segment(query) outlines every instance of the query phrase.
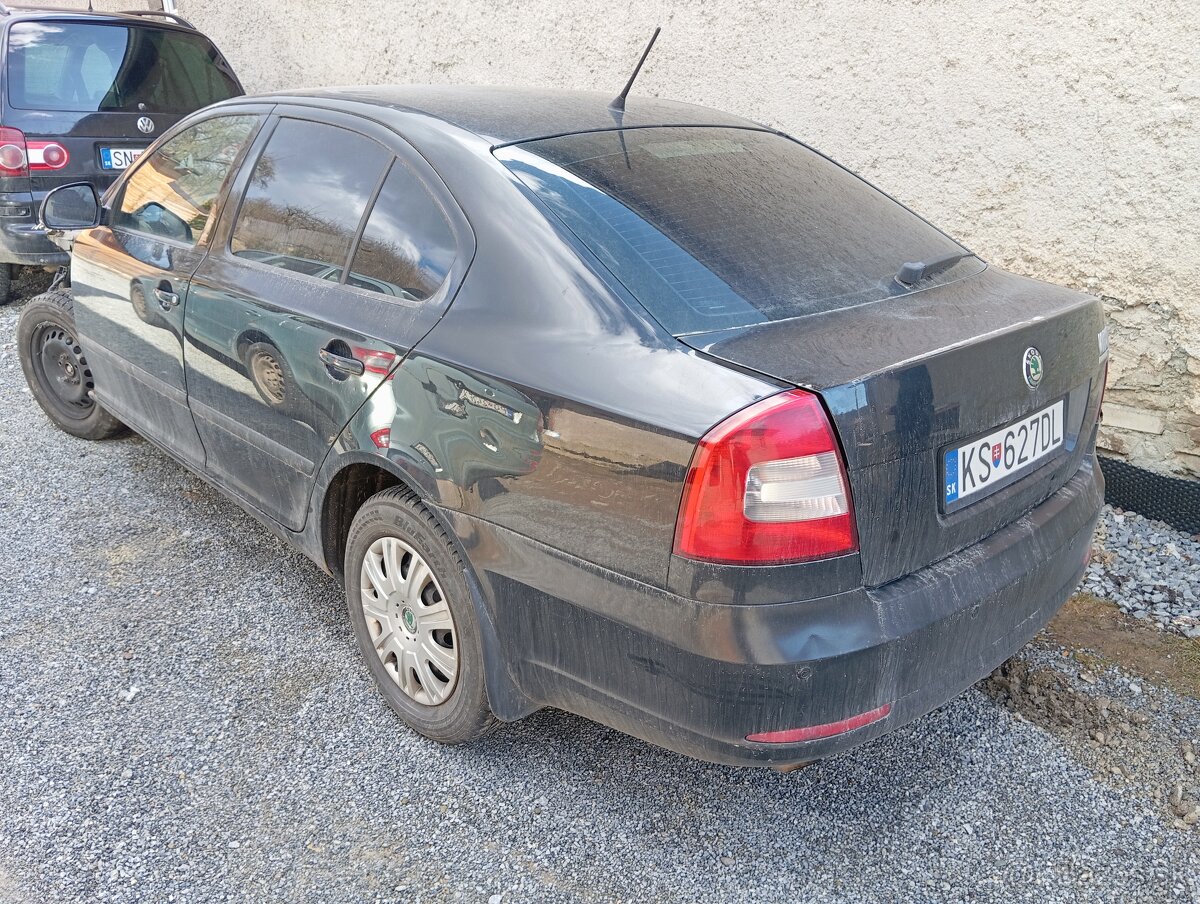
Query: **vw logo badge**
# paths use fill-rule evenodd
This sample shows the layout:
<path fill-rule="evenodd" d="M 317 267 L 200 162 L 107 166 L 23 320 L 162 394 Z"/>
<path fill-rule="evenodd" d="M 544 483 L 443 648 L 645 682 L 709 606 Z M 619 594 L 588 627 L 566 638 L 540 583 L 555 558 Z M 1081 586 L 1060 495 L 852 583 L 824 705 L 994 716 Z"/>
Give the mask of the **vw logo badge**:
<path fill-rule="evenodd" d="M 1023 361 L 1023 372 L 1025 381 L 1031 390 L 1037 388 L 1043 378 L 1043 363 L 1041 354 L 1035 347 L 1026 348 Z"/>
<path fill-rule="evenodd" d="M 154 122 L 150 117 L 142 116 L 137 121 L 137 128 L 143 133 L 148 134 L 153 132 L 155 128 Z"/>

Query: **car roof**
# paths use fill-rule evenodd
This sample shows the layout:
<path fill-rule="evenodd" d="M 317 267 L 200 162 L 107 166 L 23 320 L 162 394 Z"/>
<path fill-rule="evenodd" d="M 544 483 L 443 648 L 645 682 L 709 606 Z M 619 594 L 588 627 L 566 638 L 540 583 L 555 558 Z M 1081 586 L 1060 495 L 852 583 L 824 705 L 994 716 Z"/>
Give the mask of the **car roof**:
<path fill-rule="evenodd" d="M 608 109 L 614 95 L 601 92 L 530 88 L 434 85 L 418 86 L 373 86 L 324 88 L 243 98 L 238 100 L 288 102 L 321 101 L 320 106 L 336 106 L 340 102 L 373 106 L 383 110 L 422 114 L 498 145 L 581 132 L 652 126 L 720 126 L 758 129 L 763 127 L 744 118 L 696 105 L 650 97 L 629 97 L 624 114 Z"/>
<path fill-rule="evenodd" d="M 158 11 L 104 11 L 56 7 L 16 6 L 0 3 L 0 22 L 8 22 L 55 19 L 77 21 L 81 20 L 191 31 L 197 31 L 190 23 L 180 17 Z"/>

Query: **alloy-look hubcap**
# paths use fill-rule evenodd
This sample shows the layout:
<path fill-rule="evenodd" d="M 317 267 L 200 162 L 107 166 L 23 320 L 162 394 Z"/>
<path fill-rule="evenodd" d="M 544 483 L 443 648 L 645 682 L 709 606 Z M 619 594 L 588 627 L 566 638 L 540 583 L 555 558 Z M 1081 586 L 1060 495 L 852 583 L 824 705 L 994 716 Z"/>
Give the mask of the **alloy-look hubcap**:
<path fill-rule="evenodd" d="M 428 564 L 411 546 L 396 537 L 382 537 L 371 544 L 362 563 L 360 581 L 360 596 L 367 627 L 374 648 L 388 674 L 408 697 L 423 705 L 433 706 L 444 702 L 454 690 L 458 671 L 457 641 L 454 622 L 444 595 Z"/>

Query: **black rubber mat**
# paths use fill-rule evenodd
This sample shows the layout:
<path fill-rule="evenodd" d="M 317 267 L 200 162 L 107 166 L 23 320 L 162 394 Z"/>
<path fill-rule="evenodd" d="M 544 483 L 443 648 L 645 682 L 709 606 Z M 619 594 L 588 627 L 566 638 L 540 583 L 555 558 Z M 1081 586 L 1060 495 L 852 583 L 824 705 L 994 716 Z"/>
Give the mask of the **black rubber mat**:
<path fill-rule="evenodd" d="M 1156 473 L 1114 458 L 1098 457 L 1106 482 L 1106 501 L 1113 506 L 1132 511 L 1152 519 L 1164 522 L 1179 530 L 1192 534 L 1200 533 L 1200 481 L 1172 477 Z"/>

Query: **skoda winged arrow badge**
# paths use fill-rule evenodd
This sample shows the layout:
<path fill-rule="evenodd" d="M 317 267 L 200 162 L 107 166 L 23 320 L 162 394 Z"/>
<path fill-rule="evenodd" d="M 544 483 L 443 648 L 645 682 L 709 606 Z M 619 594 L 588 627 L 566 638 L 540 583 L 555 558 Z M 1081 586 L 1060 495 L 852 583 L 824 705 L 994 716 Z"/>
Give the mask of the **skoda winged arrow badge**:
<path fill-rule="evenodd" d="M 1043 372 L 1043 364 L 1041 355 L 1037 348 L 1031 347 L 1024 352 L 1023 368 L 1024 378 L 1030 389 L 1036 389 L 1042 380 Z"/>

